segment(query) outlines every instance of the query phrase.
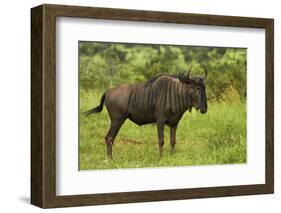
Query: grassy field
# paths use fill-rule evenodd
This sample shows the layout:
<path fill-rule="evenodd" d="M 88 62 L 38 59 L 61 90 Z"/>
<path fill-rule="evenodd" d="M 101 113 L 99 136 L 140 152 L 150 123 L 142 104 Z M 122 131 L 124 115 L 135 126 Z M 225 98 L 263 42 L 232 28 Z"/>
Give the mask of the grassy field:
<path fill-rule="evenodd" d="M 162 167 L 179 166 L 203 165 L 226 164 L 237 164 L 246 163 L 246 104 L 238 102 L 230 104 L 224 103 L 209 103 L 208 113 L 203 115 L 193 109 L 192 113 L 186 112 L 179 124 L 177 132 L 177 142 L 174 155 L 170 155 L 169 128 L 165 127 L 165 140 L 163 156 L 160 160 L 157 139 L 157 130 L 156 125 L 150 125 L 138 126 L 127 119 L 121 129 L 115 141 L 113 148 L 113 160 L 108 160 L 106 154 L 106 148 L 104 138 L 107 133 L 110 122 L 105 106 L 101 113 L 86 117 L 81 113 L 98 105 L 101 97 L 101 93 L 87 92 L 81 89 L 80 94 L 80 139 L 79 150 L 80 170 L 124 168 Z"/>

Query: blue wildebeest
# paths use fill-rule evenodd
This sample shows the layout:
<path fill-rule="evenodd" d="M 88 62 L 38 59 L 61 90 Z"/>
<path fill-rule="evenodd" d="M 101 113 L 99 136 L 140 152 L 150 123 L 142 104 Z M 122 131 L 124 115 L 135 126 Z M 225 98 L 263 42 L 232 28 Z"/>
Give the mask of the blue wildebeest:
<path fill-rule="evenodd" d="M 160 155 L 161 158 L 164 141 L 164 125 L 170 126 L 170 137 L 171 153 L 173 153 L 176 142 L 176 130 L 179 122 L 185 112 L 194 108 L 202 113 L 207 113 L 207 100 L 204 80 L 207 76 L 208 71 L 204 65 L 205 76 L 190 76 L 191 66 L 187 74 L 172 75 L 164 74 L 158 76 L 144 83 L 133 84 L 129 85 L 123 85 L 107 90 L 101 97 L 100 105 L 84 113 L 88 115 L 101 112 L 105 103 L 111 122 L 110 128 L 105 138 L 107 149 L 107 154 L 109 158 L 112 158 L 112 147 L 119 130 L 127 118 L 136 124 L 141 125 L 152 123 L 156 123 L 158 132 L 158 140 Z"/>

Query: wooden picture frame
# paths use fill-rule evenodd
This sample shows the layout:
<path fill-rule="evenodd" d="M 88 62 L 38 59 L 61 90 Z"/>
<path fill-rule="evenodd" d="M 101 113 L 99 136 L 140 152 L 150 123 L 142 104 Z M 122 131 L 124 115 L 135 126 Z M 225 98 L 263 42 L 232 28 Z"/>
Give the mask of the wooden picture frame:
<path fill-rule="evenodd" d="M 274 189 L 274 23 L 273 19 L 240 17 L 211 15 L 206 15 L 149 11 L 118 9 L 55 5 L 42 5 L 31 9 L 31 204 L 44 208 L 122 203 L 142 202 L 214 197 L 260 194 L 273 193 Z M 252 185 L 230 186 L 184 189 L 159 190 L 155 191 L 140 191 L 116 193 L 112 193 L 60 196 L 56 196 L 56 82 L 56 70 L 55 66 L 56 62 L 56 17 L 88 18 L 118 20 L 185 24 L 238 27 L 257 28 L 265 29 L 266 41 L 265 40 L 266 47 L 265 51 L 266 59 L 266 134 L 265 141 L 266 145 L 265 149 L 266 153 L 265 166 L 265 184 Z"/>

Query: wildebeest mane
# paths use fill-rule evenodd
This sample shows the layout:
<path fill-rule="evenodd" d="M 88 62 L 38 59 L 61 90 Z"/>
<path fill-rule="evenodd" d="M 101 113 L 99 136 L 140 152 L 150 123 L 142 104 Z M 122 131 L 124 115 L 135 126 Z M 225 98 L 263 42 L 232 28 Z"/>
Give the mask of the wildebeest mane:
<path fill-rule="evenodd" d="M 179 81 L 183 82 L 184 83 L 189 83 L 193 82 L 191 80 L 187 78 L 186 73 L 178 73 L 176 74 L 160 74 L 146 81 L 145 85 L 147 86 L 151 84 L 157 80 L 159 78 L 163 76 L 168 76 L 179 79 Z"/>
<path fill-rule="evenodd" d="M 142 86 L 136 86 L 132 91 L 130 98 L 130 104 L 132 107 L 141 109 L 148 116 L 153 117 L 155 110 L 159 109 L 168 111 L 172 113 L 183 112 L 191 107 L 190 90 L 185 83 L 191 82 L 183 74 L 171 75 L 161 74 L 149 80 Z"/>

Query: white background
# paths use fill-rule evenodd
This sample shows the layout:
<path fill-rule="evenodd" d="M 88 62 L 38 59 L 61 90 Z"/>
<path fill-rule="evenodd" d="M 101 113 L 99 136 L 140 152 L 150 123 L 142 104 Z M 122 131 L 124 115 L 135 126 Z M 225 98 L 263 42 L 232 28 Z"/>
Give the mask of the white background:
<path fill-rule="evenodd" d="M 265 124 L 264 120 L 265 110 L 265 31 L 260 29 L 238 28 L 205 26 L 183 25 L 119 21 L 98 20 L 63 18 L 57 20 L 57 50 L 56 55 L 57 59 L 56 68 L 57 85 L 56 89 L 57 129 L 56 144 L 57 158 L 57 191 L 57 195 L 63 195 L 134 191 L 186 188 L 255 184 L 265 183 L 265 140 Z M 240 165 L 216 165 L 187 167 L 132 169 L 83 171 L 78 171 L 78 123 L 79 123 L 77 114 L 78 110 L 78 53 L 77 48 L 78 40 L 91 41 L 104 41 L 137 43 L 162 43 L 171 44 L 231 47 L 242 47 L 247 48 L 247 92 L 248 96 L 247 105 L 247 163 Z"/>
<path fill-rule="evenodd" d="M 22 212 L 36 212 L 43 211 L 29 204 L 30 178 L 30 59 L 30 7 L 43 3 L 42 1 L 10 1 L 1 2 L 0 12 L 1 32 L 0 48 L 1 56 L 1 64 L 0 91 L 1 95 L 0 124 L 1 142 L 2 146 L 0 150 L 1 164 L 0 189 L 1 189 L 0 197 L 1 203 L 0 208 L 1 212 L 8 212 L 20 210 Z M 281 86 L 276 83 L 281 81 L 281 77 L 278 71 L 281 67 L 279 58 L 281 57 L 280 40 L 281 21 L 280 6 L 276 0 L 258 1 L 252 1 L 238 0 L 234 1 L 224 0 L 195 0 L 191 1 L 173 0 L 166 1 L 162 0 L 147 0 L 135 1 L 129 0 L 109 1 L 105 0 L 95 1 L 64 1 L 47 1 L 51 3 L 74 4 L 79 5 L 117 7 L 139 9 L 171 11 L 181 12 L 208 13 L 226 15 L 254 16 L 259 17 L 268 17 L 275 18 L 275 92 L 275 108 L 280 110 L 281 98 L 280 94 Z M 277 143 L 281 140 L 280 129 L 281 114 L 276 109 L 275 114 L 275 178 L 276 182 L 274 195 L 264 195 L 206 199 L 129 204 L 89 207 L 68 208 L 67 211 L 72 212 L 133 212 L 153 211 L 162 212 L 231 212 L 277 212 L 280 205 L 281 192 L 280 179 L 281 146 Z M 63 208 L 61 209 L 53 209 L 48 211 L 63 212 L 67 210 Z"/>

